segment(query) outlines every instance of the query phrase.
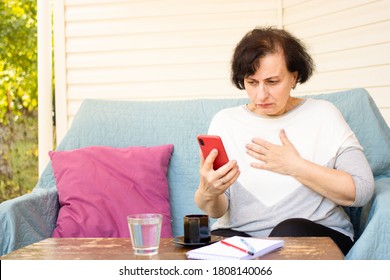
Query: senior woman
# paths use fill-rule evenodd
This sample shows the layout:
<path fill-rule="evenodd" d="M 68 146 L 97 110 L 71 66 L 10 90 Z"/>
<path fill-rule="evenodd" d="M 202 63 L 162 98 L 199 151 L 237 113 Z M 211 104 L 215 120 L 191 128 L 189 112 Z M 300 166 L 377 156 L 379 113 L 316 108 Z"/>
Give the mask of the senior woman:
<path fill-rule="evenodd" d="M 354 242 L 353 227 L 348 217 L 341 206 L 362 206 L 368 202 L 373 192 L 373 175 L 362 148 L 354 134 L 336 107 L 327 101 L 301 98 L 291 96 L 292 89 L 308 80 L 314 71 L 314 63 L 301 41 L 285 30 L 268 27 L 254 29 L 246 34 L 237 45 L 232 60 L 232 81 L 237 88 L 245 90 L 250 100 L 248 104 L 222 110 L 215 115 L 210 123 L 209 134 L 220 136 L 231 160 L 217 170 L 213 170 L 213 163 L 219 151 L 213 150 L 206 159 L 201 154 L 199 186 L 195 194 L 195 200 L 199 208 L 211 217 L 218 218 L 213 225 L 212 234 L 226 236 L 238 235 L 259 237 L 274 236 L 330 236 L 344 253 L 348 253 Z"/>

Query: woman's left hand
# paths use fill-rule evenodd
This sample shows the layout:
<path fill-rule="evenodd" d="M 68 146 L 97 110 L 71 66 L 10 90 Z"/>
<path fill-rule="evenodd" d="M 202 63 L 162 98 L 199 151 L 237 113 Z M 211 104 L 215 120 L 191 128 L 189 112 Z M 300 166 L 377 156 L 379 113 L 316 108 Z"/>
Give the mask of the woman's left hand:
<path fill-rule="evenodd" d="M 288 139 L 284 130 L 281 130 L 279 135 L 282 145 L 276 145 L 268 142 L 262 139 L 256 138 L 252 140 L 252 143 L 246 145 L 248 154 L 254 158 L 262 162 L 251 163 L 251 167 L 270 171 L 285 175 L 290 175 L 307 187 L 340 205 L 347 206 L 351 205 L 356 200 L 356 189 L 354 181 L 351 175 L 345 171 L 334 169 L 319 165 L 304 159 L 300 156 L 294 145 Z"/>
<path fill-rule="evenodd" d="M 258 138 L 252 139 L 252 143 L 246 145 L 247 150 L 247 154 L 251 156 L 256 159 L 260 160 L 261 162 L 252 163 L 251 166 L 255 168 L 267 170 L 281 174 L 286 175 L 294 175 L 294 170 L 302 158 L 300 156 L 294 145 L 290 142 L 284 130 L 281 130 L 279 135 L 282 145 L 276 145 L 262 139 Z"/>

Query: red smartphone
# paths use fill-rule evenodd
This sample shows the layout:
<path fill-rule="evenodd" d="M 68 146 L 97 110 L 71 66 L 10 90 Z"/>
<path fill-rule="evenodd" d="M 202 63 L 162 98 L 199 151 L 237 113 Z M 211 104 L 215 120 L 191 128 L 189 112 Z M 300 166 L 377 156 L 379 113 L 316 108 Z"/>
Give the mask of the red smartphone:
<path fill-rule="evenodd" d="M 203 154 L 204 158 L 206 158 L 213 149 L 217 149 L 218 151 L 218 155 L 213 164 L 213 169 L 216 170 L 228 162 L 229 160 L 222 141 L 220 137 L 215 135 L 198 135 L 197 139 L 201 150 Z"/>

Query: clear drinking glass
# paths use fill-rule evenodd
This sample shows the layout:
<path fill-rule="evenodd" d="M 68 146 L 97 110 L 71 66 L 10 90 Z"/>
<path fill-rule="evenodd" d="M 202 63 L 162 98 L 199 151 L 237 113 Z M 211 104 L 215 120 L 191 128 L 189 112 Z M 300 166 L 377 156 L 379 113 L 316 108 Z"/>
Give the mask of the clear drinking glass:
<path fill-rule="evenodd" d="M 160 240 L 162 221 L 162 214 L 133 214 L 127 216 L 127 219 L 134 253 L 137 255 L 146 255 L 148 256 L 157 254 L 159 246 Z"/>

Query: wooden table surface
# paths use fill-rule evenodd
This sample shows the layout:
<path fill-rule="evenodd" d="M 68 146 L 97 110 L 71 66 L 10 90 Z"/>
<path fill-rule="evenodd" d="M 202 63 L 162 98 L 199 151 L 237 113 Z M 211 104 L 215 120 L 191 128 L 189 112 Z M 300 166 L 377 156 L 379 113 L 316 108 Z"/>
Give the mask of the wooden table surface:
<path fill-rule="evenodd" d="M 143 260 L 147 259 L 158 260 L 185 260 L 187 251 L 192 248 L 179 245 L 173 243 L 173 238 L 165 238 L 161 239 L 158 255 L 151 256 L 138 256 L 134 255 L 130 239 L 126 238 L 49 238 L 19 249 L 1 257 L 0 260 L 23 260 L 90 260 Z M 344 255 L 330 238 L 324 237 L 300 237 L 298 238 L 289 237 L 285 238 L 279 238 L 285 241 L 284 247 L 259 258 L 259 259 L 272 260 L 338 260 L 344 259 Z"/>

